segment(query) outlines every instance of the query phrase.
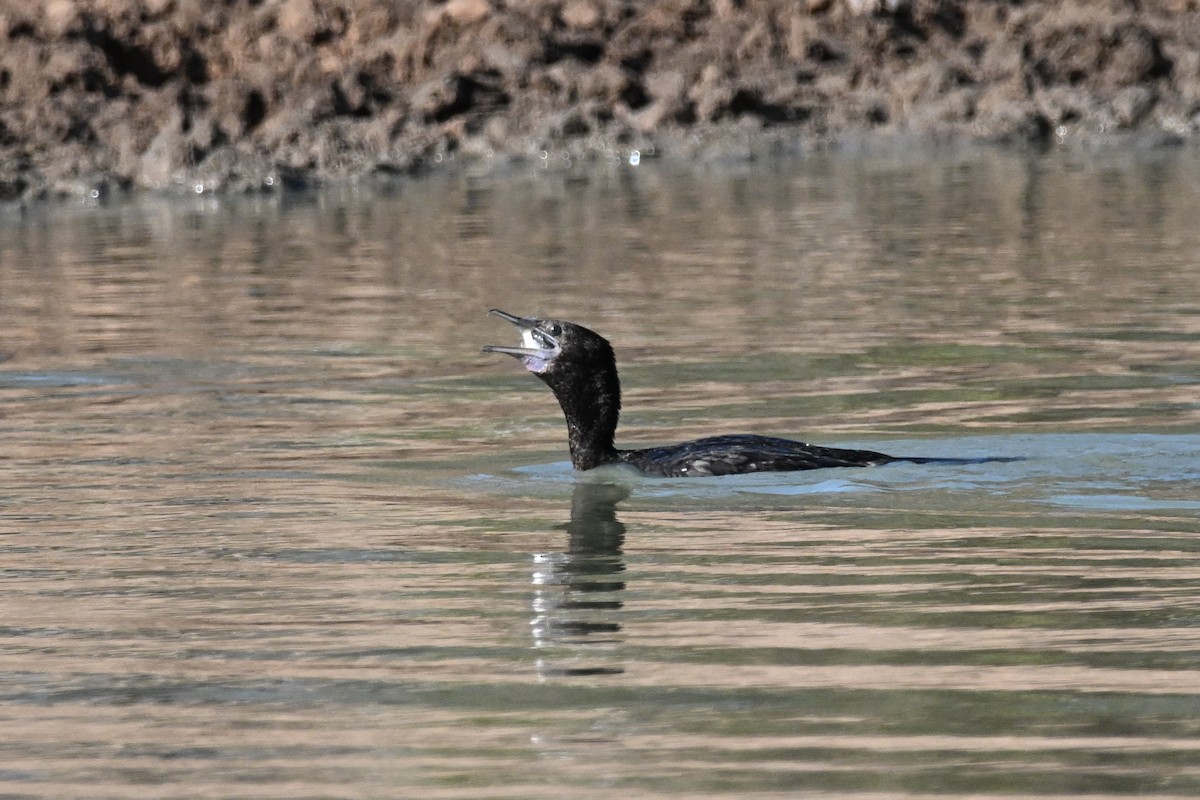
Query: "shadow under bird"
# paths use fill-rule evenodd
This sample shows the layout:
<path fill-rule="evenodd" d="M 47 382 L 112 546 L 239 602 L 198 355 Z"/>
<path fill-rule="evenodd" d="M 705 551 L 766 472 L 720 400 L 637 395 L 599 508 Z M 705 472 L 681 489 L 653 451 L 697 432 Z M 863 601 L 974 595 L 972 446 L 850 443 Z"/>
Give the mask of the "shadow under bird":
<path fill-rule="evenodd" d="M 529 318 L 494 309 L 488 312 L 519 327 L 523 346 L 485 345 L 482 351 L 511 355 L 551 388 L 566 418 L 571 461 L 576 470 L 588 470 L 605 465 L 626 464 L 647 475 L 667 477 L 714 476 L 760 472 L 805 470 L 830 467 L 863 467 L 897 462 L 963 464 L 1010 459 L 897 457 L 873 451 L 825 447 L 782 438 L 746 434 L 713 436 L 670 446 L 628 450 L 616 449 L 614 441 L 620 408 L 620 385 L 614 352 L 609 342 L 592 330 L 565 320 Z"/>

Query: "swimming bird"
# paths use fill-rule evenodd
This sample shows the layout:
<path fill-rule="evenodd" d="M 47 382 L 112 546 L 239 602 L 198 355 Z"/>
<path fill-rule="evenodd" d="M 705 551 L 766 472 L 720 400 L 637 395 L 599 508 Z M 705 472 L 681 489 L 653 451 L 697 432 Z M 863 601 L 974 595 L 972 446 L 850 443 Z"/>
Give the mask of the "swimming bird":
<path fill-rule="evenodd" d="M 581 325 L 563 320 L 523 317 L 494 308 L 488 312 L 517 326 L 521 331 L 522 347 L 486 345 L 482 351 L 510 355 L 523 362 L 526 368 L 549 386 L 558 401 L 566 419 L 571 460 L 576 470 L 588 470 L 609 464 L 628 464 L 645 475 L 668 477 L 714 476 L 773 471 L 788 471 L 835 467 L 862 467 L 902 461 L 921 463 L 975 463 L 987 459 L 923 458 L 897 457 L 873 451 L 818 446 L 783 438 L 744 434 L 707 437 L 677 445 L 628 450 L 616 449 L 614 442 L 621 404 L 621 392 L 613 346 L 604 337 Z"/>

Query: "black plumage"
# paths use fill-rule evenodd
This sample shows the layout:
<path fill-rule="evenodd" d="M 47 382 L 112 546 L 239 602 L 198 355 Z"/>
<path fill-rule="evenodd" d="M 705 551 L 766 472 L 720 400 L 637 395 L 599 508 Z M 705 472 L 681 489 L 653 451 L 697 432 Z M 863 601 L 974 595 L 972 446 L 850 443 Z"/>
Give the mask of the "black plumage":
<path fill-rule="evenodd" d="M 620 461 L 631 464 L 644 473 L 669 477 L 714 476 L 760 472 L 805 470 L 829 467 L 866 466 L 888 463 L 897 460 L 889 455 L 871 451 L 824 447 L 782 438 L 742 434 L 702 438 L 676 445 L 617 452 Z"/>
<path fill-rule="evenodd" d="M 823 447 L 787 439 L 754 435 L 729 435 L 708 437 L 676 445 L 630 450 L 618 450 L 613 443 L 620 410 L 620 388 L 614 352 L 608 340 L 583 326 L 561 320 L 525 318 L 494 309 L 489 312 L 520 327 L 523 343 L 521 347 L 486 345 L 483 350 L 511 355 L 522 361 L 528 369 L 550 387 L 564 412 L 568 428 L 568 442 L 573 466 L 580 471 L 610 464 L 629 464 L 645 474 L 666 477 L 711 476 L 759 472 L 804 470 L 831 467 L 862 467 L 900 461 L 954 463 L 973 463 L 981 459 L 902 458 L 871 451 Z"/>

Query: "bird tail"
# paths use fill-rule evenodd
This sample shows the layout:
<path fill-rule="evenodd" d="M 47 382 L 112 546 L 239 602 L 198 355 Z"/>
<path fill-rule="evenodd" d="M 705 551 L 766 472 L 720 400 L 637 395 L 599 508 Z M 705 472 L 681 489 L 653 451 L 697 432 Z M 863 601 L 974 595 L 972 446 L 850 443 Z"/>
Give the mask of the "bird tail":
<path fill-rule="evenodd" d="M 900 461 L 918 464 L 953 465 L 967 465 L 991 463 L 1006 463 L 1027 460 L 1023 457 L 1002 457 L 985 456 L 981 457 L 895 457 L 894 461 Z"/>

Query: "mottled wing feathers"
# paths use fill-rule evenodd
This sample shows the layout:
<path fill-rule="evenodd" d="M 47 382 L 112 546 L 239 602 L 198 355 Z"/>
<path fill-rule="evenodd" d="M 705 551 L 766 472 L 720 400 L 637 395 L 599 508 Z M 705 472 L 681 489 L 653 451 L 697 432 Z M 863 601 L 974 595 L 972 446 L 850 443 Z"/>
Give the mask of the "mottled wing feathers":
<path fill-rule="evenodd" d="M 715 476 L 756 472 L 805 470 L 829 467 L 864 466 L 891 462 L 897 459 L 879 452 L 821 447 L 786 439 L 753 435 L 727 435 L 701 439 L 673 446 L 621 452 L 621 460 L 649 475 L 673 477 Z"/>

